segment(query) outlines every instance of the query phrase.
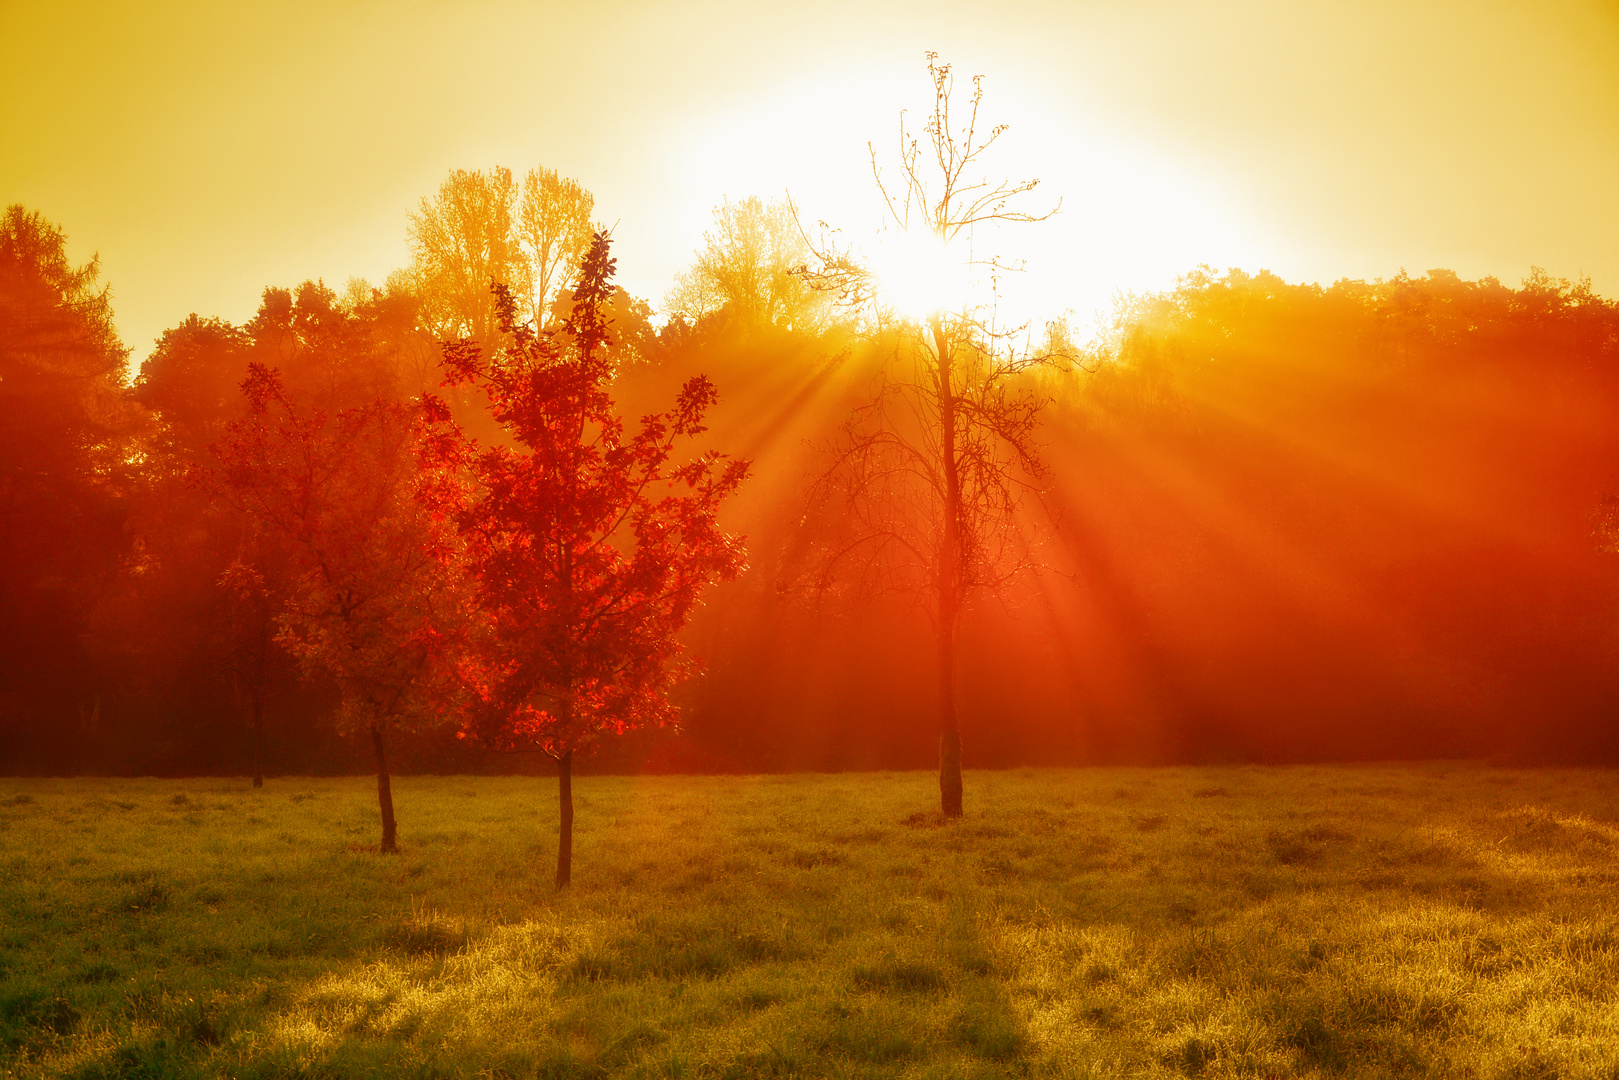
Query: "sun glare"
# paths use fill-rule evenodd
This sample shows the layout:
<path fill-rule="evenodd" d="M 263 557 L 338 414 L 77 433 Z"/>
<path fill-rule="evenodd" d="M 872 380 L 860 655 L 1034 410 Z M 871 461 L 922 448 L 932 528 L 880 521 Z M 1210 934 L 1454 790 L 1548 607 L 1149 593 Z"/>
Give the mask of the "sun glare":
<path fill-rule="evenodd" d="M 992 164 L 995 178 L 1040 178 L 1040 187 L 1014 208 L 1040 215 L 1063 201 L 1059 213 L 1039 223 L 979 224 L 972 249 L 941 258 L 940 245 L 922 229 L 908 233 L 893 224 L 873 183 L 867 145 L 875 148 L 888 183 L 900 182 L 892 146 L 901 109 L 916 107 L 919 84 L 913 64 L 884 64 L 821 68 L 715 105 L 672 134 L 668 149 L 680 205 L 648 217 L 665 225 L 671 257 L 663 265 L 626 263 L 623 285 L 650 297 L 661 295 L 712 226 L 711 209 L 727 197 L 792 198 L 807 232 L 824 222 L 834 232 L 833 247 L 849 246 L 877 274 L 882 302 L 909 319 L 971 305 L 995 306 L 998 324 L 1040 326 L 1067 313 L 1079 328 L 1107 318 L 1120 294 L 1173 288 L 1176 277 L 1202 264 L 1283 269 L 1300 262 L 1288 236 L 1267 234 L 1217 176 L 1082 111 L 1053 109 L 1038 85 L 1021 84 L 1009 71 L 990 77 L 987 109 L 1014 126 L 996 146 Z M 992 296 L 987 271 L 963 265 L 993 254 L 1005 265 Z"/>
<path fill-rule="evenodd" d="M 879 234 L 868 261 L 877 281 L 880 300 L 906 318 L 921 320 L 939 312 L 958 311 L 973 303 L 972 276 L 965 244 L 947 245 L 928 232 L 891 229 Z"/>

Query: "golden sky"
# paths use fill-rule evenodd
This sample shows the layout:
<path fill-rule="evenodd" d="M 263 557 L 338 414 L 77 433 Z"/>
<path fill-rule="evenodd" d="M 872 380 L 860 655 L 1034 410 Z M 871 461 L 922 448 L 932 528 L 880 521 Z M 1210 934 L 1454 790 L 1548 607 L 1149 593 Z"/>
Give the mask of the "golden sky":
<path fill-rule="evenodd" d="M 596 193 L 598 218 L 615 227 L 621 284 L 658 306 L 674 275 L 689 262 L 720 199 L 792 194 L 808 214 L 858 233 L 880 222 L 865 144 L 890 149 L 900 108 L 924 116 L 930 103 L 923 52 L 932 48 L 961 75 L 985 75 L 985 117 L 1012 125 L 990 167 L 1006 177 L 1038 176 L 1061 214 L 999 238 L 1004 251 L 1029 261 L 1021 286 L 1032 309 L 1074 309 L 1083 323 L 1119 289 L 1161 288 L 1201 262 L 1320 282 L 1442 267 L 1517 283 L 1533 264 L 1619 296 L 1619 2 L 1520 2 L 1030 2 L 839 0 L 768 8 L 756 0 L 716 3 L 71 3 L 0 0 L 0 200 L 37 209 L 67 230 L 74 259 L 100 252 L 122 335 L 141 360 L 158 334 L 190 313 L 250 318 L 263 287 L 320 278 L 337 288 L 356 275 L 377 282 L 406 261 L 405 214 L 454 167 L 554 167 Z"/>

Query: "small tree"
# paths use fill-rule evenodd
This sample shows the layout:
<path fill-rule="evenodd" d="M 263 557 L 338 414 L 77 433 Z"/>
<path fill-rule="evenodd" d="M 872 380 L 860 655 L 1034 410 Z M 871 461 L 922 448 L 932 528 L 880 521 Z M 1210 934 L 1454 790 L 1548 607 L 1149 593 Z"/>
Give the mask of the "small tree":
<path fill-rule="evenodd" d="M 997 330 L 993 305 L 942 297 L 919 319 L 899 312 L 910 348 L 897 350 L 871 397 L 848 421 L 811 498 L 835 523 L 823 551 L 820 586 L 827 587 L 846 561 L 859 560 L 865 583 L 880 591 L 905 591 L 924 602 L 936 634 L 941 812 L 951 817 L 962 814 L 961 743 L 955 696 L 957 636 L 962 608 L 977 590 L 997 590 L 1033 564 L 1019 526 L 1019 506 L 1044 474 L 1036 438 L 1043 399 L 1022 376 L 1053 358 L 1019 343 L 1022 328 Z M 924 130 L 929 151 L 900 122 L 900 185 L 890 188 L 871 149 L 873 174 L 895 228 L 921 236 L 938 249 L 930 257 L 972 263 L 960 249 L 977 225 L 1044 220 L 1057 210 L 1035 215 L 1012 209 L 1009 202 L 1033 190 L 1039 181 L 991 183 L 977 176 L 978 159 L 1006 129 L 999 125 L 980 141 L 981 78 L 975 77 L 967 122 L 951 127 L 952 70 L 927 53 L 935 103 Z M 849 304 L 882 303 L 884 282 L 856 257 L 822 243 L 817 248 L 818 266 L 805 272 L 812 284 L 838 293 Z M 1003 268 L 991 258 L 976 264 L 993 275 Z"/>
<path fill-rule="evenodd" d="M 432 684 L 444 646 L 459 618 L 451 534 L 422 497 L 439 479 L 421 468 L 419 409 L 412 404 L 380 401 L 334 414 L 303 408 L 291 399 L 274 371 L 254 363 L 242 388 L 249 402 L 249 417 L 229 425 L 229 437 L 213 448 L 220 464 L 213 476 L 214 488 L 287 543 L 294 580 L 277 638 L 309 668 L 330 673 L 341 693 L 339 728 L 368 732 L 375 757 L 384 854 L 398 851 L 386 745 L 395 728 L 430 724 L 439 695 Z"/>
<path fill-rule="evenodd" d="M 676 445 L 703 432 L 702 417 L 717 395 L 702 375 L 687 381 L 671 411 L 642 418 L 637 432 L 627 433 L 607 391 L 613 372 L 606 310 L 613 294 L 608 236 L 597 232 L 585 257 L 571 311 L 556 336 L 516 324 L 516 301 L 503 286 L 494 290 L 507 348 L 488 358 L 474 340 L 444 346 L 450 385 L 472 383 L 486 392 L 493 414 L 516 445 L 482 447 L 455 430 L 443 405 L 437 408 L 442 452 L 469 472 L 476 493 L 457 510 L 480 616 L 462 663 L 464 734 L 495 750 L 542 750 L 558 763 L 560 825 L 556 883 L 564 888 L 571 878 L 572 760 L 606 734 L 676 719 L 667 691 L 689 668 L 679 662 L 676 636 L 707 584 L 736 576 L 743 566 L 742 541 L 718 528 L 717 507 L 746 477 L 747 465 L 711 451 L 680 461 Z"/>

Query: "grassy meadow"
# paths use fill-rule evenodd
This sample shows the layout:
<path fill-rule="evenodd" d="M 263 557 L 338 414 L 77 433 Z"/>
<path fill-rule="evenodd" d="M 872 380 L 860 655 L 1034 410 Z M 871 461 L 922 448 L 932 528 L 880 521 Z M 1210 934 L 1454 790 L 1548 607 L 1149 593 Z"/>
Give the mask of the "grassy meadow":
<path fill-rule="evenodd" d="M 260 791 L 239 780 L 0 780 L 0 1077 L 950 1077 L 1269 1076 L 1619 1077 L 1619 775 L 1608 771 L 1512 770 L 1448 763 L 1412 766 L 969 772 L 965 821 L 941 822 L 931 774 L 669 778 L 579 777 L 574 888 L 554 893 L 555 779 L 397 777 L 401 855 L 381 857 L 372 780 L 274 778 Z"/>

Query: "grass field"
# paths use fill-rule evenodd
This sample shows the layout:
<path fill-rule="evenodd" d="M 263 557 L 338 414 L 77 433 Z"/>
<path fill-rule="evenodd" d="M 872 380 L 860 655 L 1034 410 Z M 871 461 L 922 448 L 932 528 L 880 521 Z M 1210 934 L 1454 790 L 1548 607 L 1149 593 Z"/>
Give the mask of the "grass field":
<path fill-rule="evenodd" d="M 969 772 L 965 821 L 940 822 L 929 774 L 700 778 L 579 778 L 574 888 L 554 893 L 554 779 L 396 778 L 402 855 L 379 857 L 374 789 L 368 779 L 272 779 L 261 791 L 235 780 L 0 780 L 0 1075 L 21 1077 L 1176 1076 L 1619 1077 L 1619 775 L 1603 771 L 1520 771 L 1443 763 L 1418 766 Z"/>

